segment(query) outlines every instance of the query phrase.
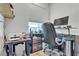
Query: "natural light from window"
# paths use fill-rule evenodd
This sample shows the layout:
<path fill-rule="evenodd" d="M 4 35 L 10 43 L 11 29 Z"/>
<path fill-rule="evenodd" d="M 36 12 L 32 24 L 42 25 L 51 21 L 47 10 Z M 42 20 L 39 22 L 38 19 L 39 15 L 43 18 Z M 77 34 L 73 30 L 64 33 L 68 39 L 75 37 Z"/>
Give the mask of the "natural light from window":
<path fill-rule="evenodd" d="M 36 22 L 29 22 L 28 25 L 28 31 L 30 34 L 30 30 L 34 32 L 36 31 L 37 32 L 40 30 L 42 30 L 41 25 L 42 27 L 42 23 Z"/>

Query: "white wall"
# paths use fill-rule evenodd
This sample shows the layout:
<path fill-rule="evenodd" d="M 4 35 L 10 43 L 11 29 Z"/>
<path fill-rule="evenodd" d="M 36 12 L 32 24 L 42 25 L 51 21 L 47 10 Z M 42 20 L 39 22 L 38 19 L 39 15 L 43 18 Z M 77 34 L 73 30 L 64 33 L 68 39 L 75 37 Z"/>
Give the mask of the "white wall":
<path fill-rule="evenodd" d="M 48 13 L 49 7 L 48 9 L 49 5 L 48 7 L 49 4 L 23 4 L 25 3 L 21 4 L 23 3 L 19 3 L 17 4 L 13 4 L 15 14 L 15 18 L 12 20 L 9 19 L 5 21 L 5 31 L 6 33 L 19 32 L 27 32 L 28 25 L 28 21 L 31 21 L 29 20 L 34 21 L 43 22 L 48 21 L 49 18 Z"/>
<path fill-rule="evenodd" d="M 29 21 L 33 20 L 32 21 L 44 22 L 48 21 L 49 17 L 48 10 L 49 12 L 49 4 L 28 4 L 28 8 L 29 12 L 28 17 L 29 15 Z"/>
<path fill-rule="evenodd" d="M 54 4 L 51 4 L 51 16 L 50 16 L 51 21 L 53 23 L 54 22 L 54 19 L 61 18 L 61 17 L 69 16 L 69 23 L 67 24 L 72 25 L 73 27 L 76 27 L 79 28 L 79 4 L 77 4 L 77 3 L 75 4 L 75 3 L 54 3 Z M 76 34 L 76 35 L 79 35 L 79 29 L 71 30 L 71 34 Z M 61 32 L 64 32 L 67 33 L 67 31 L 63 30 Z M 60 30 L 59 31 L 60 31 Z"/>

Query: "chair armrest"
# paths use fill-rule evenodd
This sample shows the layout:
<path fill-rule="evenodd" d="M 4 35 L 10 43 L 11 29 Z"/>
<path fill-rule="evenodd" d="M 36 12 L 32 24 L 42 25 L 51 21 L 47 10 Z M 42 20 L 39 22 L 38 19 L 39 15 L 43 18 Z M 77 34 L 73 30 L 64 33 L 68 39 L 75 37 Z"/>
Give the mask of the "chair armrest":
<path fill-rule="evenodd" d="M 62 36 L 61 40 L 60 38 L 56 38 L 55 41 L 57 45 L 62 45 L 65 41 L 65 40 Z"/>

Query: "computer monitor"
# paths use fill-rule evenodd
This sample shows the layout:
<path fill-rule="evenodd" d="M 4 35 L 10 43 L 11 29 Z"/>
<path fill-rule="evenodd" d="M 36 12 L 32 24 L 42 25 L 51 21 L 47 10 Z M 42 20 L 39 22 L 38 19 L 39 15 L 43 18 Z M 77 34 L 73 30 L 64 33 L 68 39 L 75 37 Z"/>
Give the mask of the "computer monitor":
<path fill-rule="evenodd" d="M 54 20 L 54 24 L 55 26 L 60 25 L 68 25 L 68 22 L 69 16 L 65 16 L 67 17 L 64 17 L 57 19 Z"/>

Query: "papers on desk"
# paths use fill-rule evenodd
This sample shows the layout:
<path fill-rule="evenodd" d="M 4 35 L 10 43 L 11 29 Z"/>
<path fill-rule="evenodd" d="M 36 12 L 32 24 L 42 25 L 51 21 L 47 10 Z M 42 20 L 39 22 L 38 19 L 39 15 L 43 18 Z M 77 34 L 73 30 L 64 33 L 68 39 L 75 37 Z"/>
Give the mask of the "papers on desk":
<path fill-rule="evenodd" d="M 20 39 L 21 33 L 9 33 L 8 36 L 8 40 L 19 40 Z"/>
<path fill-rule="evenodd" d="M 19 40 L 21 38 L 15 38 L 13 39 L 9 39 L 12 40 Z"/>
<path fill-rule="evenodd" d="M 8 36 L 8 40 L 15 40 L 24 39 L 28 38 L 29 41 L 29 37 L 30 38 L 28 34 L 16 33 L 9 33 Z"/>

